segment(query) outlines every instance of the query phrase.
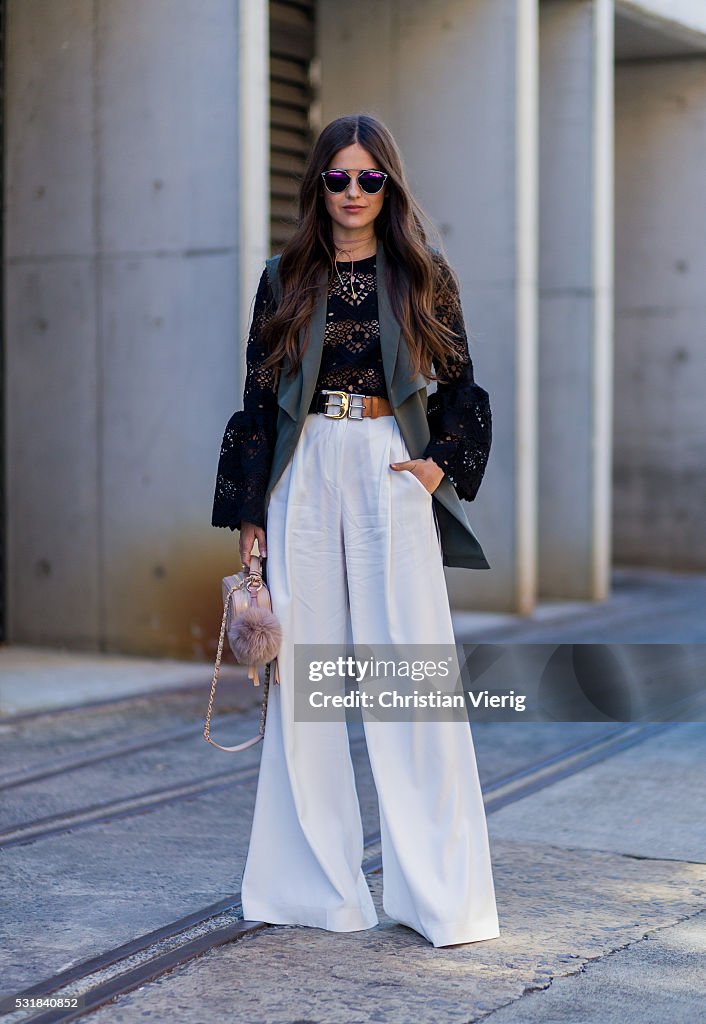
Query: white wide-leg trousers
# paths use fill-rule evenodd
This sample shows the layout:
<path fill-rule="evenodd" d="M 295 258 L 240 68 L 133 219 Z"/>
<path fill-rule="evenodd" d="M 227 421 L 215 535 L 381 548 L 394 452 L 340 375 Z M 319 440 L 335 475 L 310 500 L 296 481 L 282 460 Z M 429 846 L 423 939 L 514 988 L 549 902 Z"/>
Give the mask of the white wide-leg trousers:
<path fill-rule="evenodd" d="M 315 926 L 336 932 L 371 928 L 379 921 L 362 868 L 363 832 L 345 721 L 294 721 L 293 704 L 294 643 L 333 644 L 410 644 L 455 642 L 431 495 L 410 471 L 394 471 L 388 464 L 411 458 L 394 416 L 351 420 L 308 414 L 294 454 L 270 497 L 267 526 L 267 578 L 274 609 L 284 629 L 279 661 L 280 684 L 271 683 L 250 843 L 242 881 L 242 902 L 245 920 Z M 499 931 L 486 822 L 470 726 L 464 721 L 369 721 L 363 716 L 365 736 L 379 802 L 383 872 L 383 909 L 394 920 L 416 930 L 436 946 L 495 938 Z"/>

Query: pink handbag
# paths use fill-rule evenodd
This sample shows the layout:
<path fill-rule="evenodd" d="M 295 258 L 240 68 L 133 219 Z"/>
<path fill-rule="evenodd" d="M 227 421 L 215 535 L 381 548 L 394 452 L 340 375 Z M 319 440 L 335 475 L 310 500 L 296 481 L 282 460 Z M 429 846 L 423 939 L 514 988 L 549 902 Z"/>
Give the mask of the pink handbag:
<path fill-rule="evenodd" d="M 270 592 L 262 577 L 259 550 L 256 540 L 254 552 L 250 558 L 249 572 L 245 569 L 222 580 L 224 608 L 210 696 L 204 729 L 204 737 L 208 742 L 222 750 L 232 752 L 244 750 L 260 741 L 264 736 L 271 665 L 274 660 L 274 682 L 280 683 L 277 657 L 282 638 L 281 626 L 272 609 Z M 260 686 L 259 667 L 265 666 L 265 679 L 259 733 L 253 737 L 235 746 L 223 746 L 210 738 L 210 722 L 226 632 L 233 653 L 238 663 L 248 666 L 248 675 L 256 686 Z"/>

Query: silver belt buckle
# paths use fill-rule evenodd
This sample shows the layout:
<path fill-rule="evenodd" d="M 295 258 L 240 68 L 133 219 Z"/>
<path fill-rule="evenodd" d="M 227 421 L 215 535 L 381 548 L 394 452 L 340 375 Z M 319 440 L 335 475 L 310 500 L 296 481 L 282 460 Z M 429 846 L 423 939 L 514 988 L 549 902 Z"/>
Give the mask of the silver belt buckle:
<path fill-rule="evenodd" d="M 362 420 L 364 417 L 364 412 L 365 404 L 364 402 L 365 396 L 361 394 L 349 393 L 349 402 L 348 417 L 352 419 Z M 359 404 L 354 404 L 353 399 L 360 399 Z M 354 415 L 354 410 L 359 410 L 360 415 Z"/>

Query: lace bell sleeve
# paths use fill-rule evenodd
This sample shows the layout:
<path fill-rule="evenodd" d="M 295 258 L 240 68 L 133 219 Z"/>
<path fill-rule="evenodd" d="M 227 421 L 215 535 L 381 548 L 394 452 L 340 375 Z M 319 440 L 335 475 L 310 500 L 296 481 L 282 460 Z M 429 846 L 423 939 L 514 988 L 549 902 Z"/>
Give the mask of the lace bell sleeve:
<path fill-rule="evenodd" d="M 243 409 L 234 413 L 225 426 L 219 457 L 212 514 L 212 526 L 239 530 L 243 521 L 264 527 L 264 500 L 274 452 L 278 406 L 274 380 L 274 367 L 265 368 L 261 365 L 267 354 L 261 339 L 262 327 L 274 310 L 274 301 L 265 268 L 262 274 L 257 290 L 246 352 L 247 369 L 243 398 Z"/>
<path fill-rule="evenodd" d="M 445 472 L 462 500 L 471 501 L 476 497 L 487 465 L 492 439 L 492 423 L 488 393 L 475 382 L 458 287 L 449 273 L 444 270 L 449 266 L 442 257 L 437 256 L 442 265 L 441 284 L 438 294 L 435 315 L 456 334 L 453 357 L 446 375 L 447 383 L 437 383 L 436 391 L 428 397 L 427 415 L 431 436 L 422 458 L 431 457 Z"/>

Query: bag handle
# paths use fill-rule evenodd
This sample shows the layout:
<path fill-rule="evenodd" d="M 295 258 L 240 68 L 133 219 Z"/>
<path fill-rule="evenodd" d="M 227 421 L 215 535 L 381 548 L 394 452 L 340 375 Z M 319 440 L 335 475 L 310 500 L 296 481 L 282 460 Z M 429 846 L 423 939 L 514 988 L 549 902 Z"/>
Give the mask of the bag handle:
<path fill-rule="evenodd" d="M 261 581 L 263 578 L 263 560 L 264 556 L 261 556 L 259 550 L 259 541 L 255 536 L 247 568 L 243 566 L 247 576 L 256 578 L 252 582 L 256 583 L 258 577 Z M 248 586 L 252 581 L 248 579 Z"/>

